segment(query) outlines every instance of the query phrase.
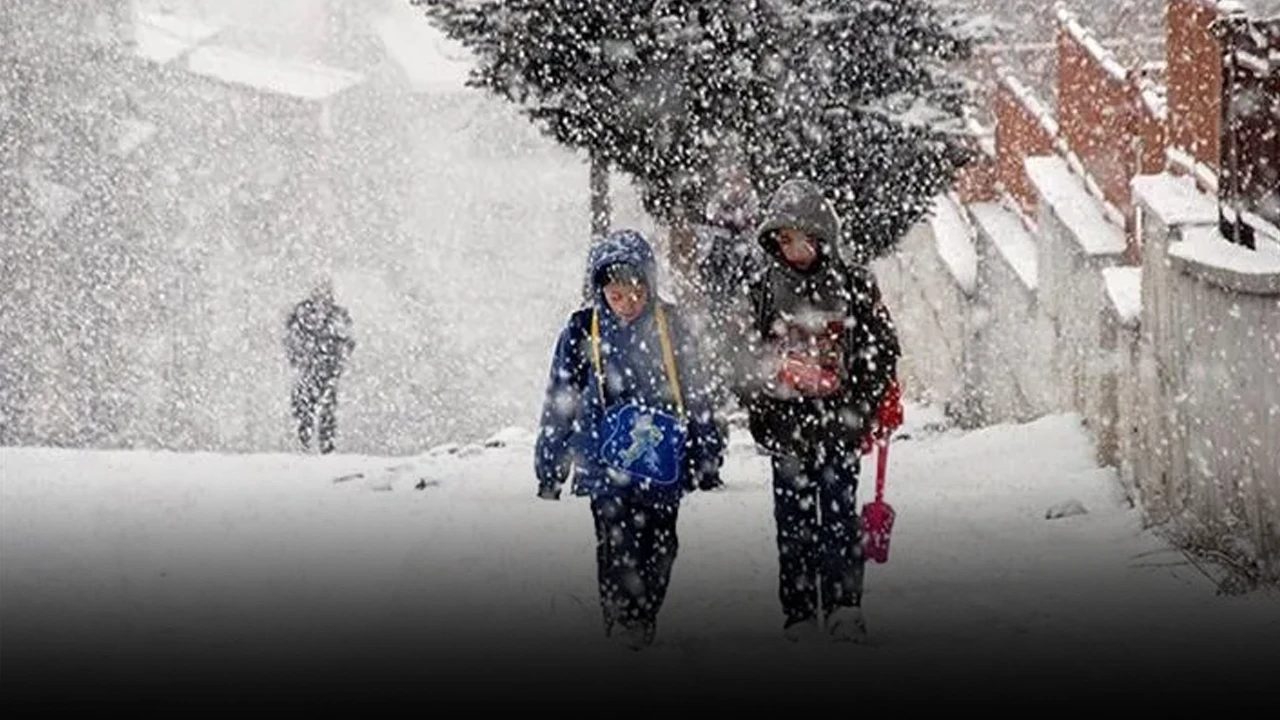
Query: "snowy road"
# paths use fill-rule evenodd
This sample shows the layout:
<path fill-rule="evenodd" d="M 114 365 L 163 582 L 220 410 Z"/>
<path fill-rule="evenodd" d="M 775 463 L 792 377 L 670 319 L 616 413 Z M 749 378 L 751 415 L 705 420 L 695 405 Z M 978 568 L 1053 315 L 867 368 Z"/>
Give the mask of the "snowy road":
<path fill-rule="evenodd" d="M 197 682 L 257 683 L 265 690 L 394 695 L 397 690 L 437 698 L 449 694 L 532 702 L 538 689 L 569 704 L 587 691 L 621 692 L 623 677 L 674 693 L 676 680 L 644 675 L 650 671 L 691 679 L 690 690 L 719 701 L 777 699 L 780 684 L 806 673 L 858 695 L 908 692 L 911 699 L 971 692 L 1144 692 L 1154 687 L 1249 692 L 1280 657 L 1280 604 L 1273 595 L 1227 598 L 1178 552 L 1141 530 L 1137 515 L 1116 498 L 1111 471 L 1097 469 L 1074 415 L 968 433 L 926 431 L 927 409 L 909 408 L 908 436 L 893 445 L 887 499 L 899 513 L 888 564 L 869 568 L 866 610 L 875 646 L 791 646 L 781 639 L 767 461 L 737 437 L 725 470 L 726 491 L 689 497 L 680 516 L 681 548 L 655 648 L 640 656 L 602 643 L 594 594 L 593 541 L 586 502 L 570 497 L 555 505 L 535 499 L 528 433 L 509 432 L 502 447 L 445 449 L 402 461 L 356 456 L 331 457 L 0 450 L 3 525 L 0 587 L 5 685 L 33 692 L 51 677 L 87 698 L 92 688 L 131 693 L 132 683 L 166 680 L 169 691 L 190 696 Z M 1046 520 L 1046 509 L 1073 501 L 1088 512 Z M 874 464 L 868 461 L 860 501 L 870 497 Z"/>

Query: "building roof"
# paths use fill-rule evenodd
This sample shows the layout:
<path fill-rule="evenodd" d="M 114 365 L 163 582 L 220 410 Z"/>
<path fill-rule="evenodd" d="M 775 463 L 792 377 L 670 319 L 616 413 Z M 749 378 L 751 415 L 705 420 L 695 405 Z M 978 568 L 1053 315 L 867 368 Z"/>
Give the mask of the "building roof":
<path fill-rule="evenodd" d="M 371 21 L 372 28 L 385 47 L 388 54 L 402 71 L 413 89 L 420 92 L 454 92 L 466 89 L 466 84 L 474 59 L 469 51 L 459 43 L 450 39 L 420 11 L 406 4 L 402 8 L 382 14 Z"/>
<path fill-rule="evenodd" d="M 218 45 L 205 45 L 187 54 L 186 69 L 195 74 L 227 83 L 245 86 L 258 90 L 308 100 L 327 99 L 362 82 L 362 74 L 321 65 L 296 62 Z"/>
<path fill-rule="evenodd" d="M 216 26 L 171 14 L 147 12 L 141 12 L 137 15 L 134 30 L 135 51 L 137 55 L 151 61 L 162 64 L 168 63 L 202 43 L 214 37 L 220 29 Z"/>

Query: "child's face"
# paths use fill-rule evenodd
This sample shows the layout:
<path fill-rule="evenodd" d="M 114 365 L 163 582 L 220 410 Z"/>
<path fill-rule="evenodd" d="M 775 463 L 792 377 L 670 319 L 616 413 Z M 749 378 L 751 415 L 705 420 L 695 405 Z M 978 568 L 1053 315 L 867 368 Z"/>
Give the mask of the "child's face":
<path fill-rule="evenodd" d="M 816 243 L 805 232 L 788 228 L 780 231 L 778 238 L 779 247 L 786 260 L 793 265 L 801 268 L 805 268 L 812 264 L 817 257 L 817 250 Z"/>
<path fill-rule="evenodd" d="M 635 281 L 613 281 L 606 285 L 603 290 L 605 298 L 611 310 L 621 317 L 626 322 L 630 322 L 640 315 L 644 309 L 648 298 L 646 285 Z"/>

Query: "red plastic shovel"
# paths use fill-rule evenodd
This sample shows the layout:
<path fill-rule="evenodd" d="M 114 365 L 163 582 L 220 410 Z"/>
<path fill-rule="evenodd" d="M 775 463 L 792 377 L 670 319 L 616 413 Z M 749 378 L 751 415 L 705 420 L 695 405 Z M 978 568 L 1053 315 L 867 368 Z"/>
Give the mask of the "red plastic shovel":
<path fill-rule="evenodd" d="M 877 441 L 879 446 L 877 469 L 875 501 L 864 504 L 862 511 L 862 522 L 864 538 L 864 549 L 866 560 L 882 564 L 887 562 L 891 532 L 894 523 L 895 513 L 892 507 L 883 501 L 889 439 L 886 437 Z"/>

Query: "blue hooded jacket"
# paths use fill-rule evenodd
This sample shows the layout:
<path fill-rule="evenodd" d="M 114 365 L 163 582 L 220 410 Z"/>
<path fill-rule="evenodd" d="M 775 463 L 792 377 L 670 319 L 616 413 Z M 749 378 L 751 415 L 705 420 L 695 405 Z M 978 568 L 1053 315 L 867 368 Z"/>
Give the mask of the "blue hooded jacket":
<path fill-rule="evenodd" d="M 678 495 L 697 486 L 701 478 L 717 476 L 722 458 L 723 442 L 715 423 L 709 391 L 695 341 L 674 306 L 656 296 L 656 262 L 650 245 L 636 230 L 618 230 L 593 246 L 588 259 L 589 304 L 573 313 L 560 333 L 554 352 L 535 451 L 535 466 L 540 492 L 556 493 L 573 472 L 573 494 L 599 496 L 624 491 L 608 480 L 596 454 L 605 407 L 601 401 L 591 347 L 591 322 L 593 311 L 599 311 L 601 361 L 605 371 L 605 393 L 609 407 L 631 400 L 661 407 L 674 414 L 677 410 L 666 373 L 654 304 L 662 303 L 670 332 L 688 424 L 688 435 L 682 480 L 669 492 Z M 625 326 L 605 302 L 600 276 L 602 269 L 622 262 L 640 271 L 649 290 L 649 301 L 641 315 Z"/>

